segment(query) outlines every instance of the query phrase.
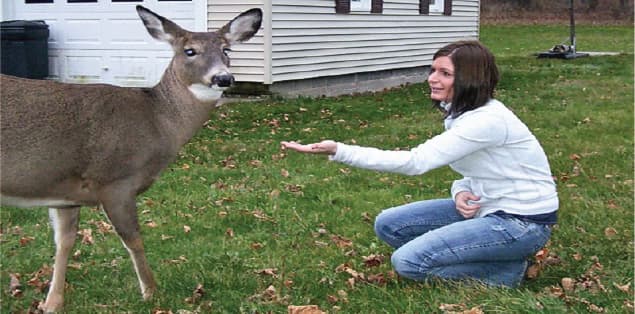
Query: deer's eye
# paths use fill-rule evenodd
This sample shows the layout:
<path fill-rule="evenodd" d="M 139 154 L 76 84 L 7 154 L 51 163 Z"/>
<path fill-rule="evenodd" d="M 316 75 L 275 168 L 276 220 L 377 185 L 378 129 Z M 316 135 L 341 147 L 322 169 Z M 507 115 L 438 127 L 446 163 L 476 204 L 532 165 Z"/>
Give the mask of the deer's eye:
<path fill-rule="evenodd" d="M 223 54 L 226 54 L 224 55 L 229 56 L 229 54 L 232 50 L 229 48 L 223 48 Z"/>
<path fill-rule="evenodd" d="M 185 49 L 184 52 L 187 56 L 191 57 L 196 55 L 198 53 L 195 50 L 190 48 L 191 49 Z"/>

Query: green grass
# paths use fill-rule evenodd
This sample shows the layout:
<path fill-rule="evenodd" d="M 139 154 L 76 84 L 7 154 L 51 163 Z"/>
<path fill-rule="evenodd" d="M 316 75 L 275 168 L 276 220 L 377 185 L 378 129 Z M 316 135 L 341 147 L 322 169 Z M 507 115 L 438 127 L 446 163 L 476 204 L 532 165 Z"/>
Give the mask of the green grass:
<path fill-rule="evenodd" d="M 268 100 L 263 102 L 230 104 L 215 112 L 208 126 L 199 132 L 150 190 L 137 199 L 148 258 L 160 287 L 151 302 L 142 302 L 130 259 L 115 233 L 101 233 L 94 222 L 107 220 L 101 212 L 85 208 L 80 229 L 93 229 L 94 245 L 77 243 L 75 249 L 80 251 L 68 273 L 65 310 L 69 313 L 145 313 L 186 310 L 207 313 L 285 313 L 288 305 L 316 305 L 331 313 L 441 313 L 443 303 L 460 305 L 456 312 L 477 307 L 486 313 L 587 313 L 598 307 L 609 313 L 632 313 L 633 296 L 633 27 L 577 27 L 580 51 L 623 51 L 623 55 L 565 60 L 537 59 L 531 54 L 544 51 L 568 36 L 568 29 L 554 26 L 483 26 L 480 36 L 496 55 L 503 76 L 497 96 L 522 118 L 544 145 L 557 180 L 561 204 L 560 219 L 549 245 L 550 263 L 537 279 L 527 281 L 518 289 L 497 289 L 443 282 L 420 283 L 392 277 L 389 259 L 392 250 L 375 237 L 371 222 L 382 209 L 414 200 L 447 197 L 451 182 L 459 176 L 446 167 L 421 176 L 411 177 L 353 169 L 327 161 L 324 157 L 282 152 L 277 144 L 282 140 L 316 141 L 327 138 L 390 149 L 412 147 L 442 131 L 442 116 L 429 105 L 427 86 L 418 84 L 379 94 L 321 99 Z M 1 313 L 26 313 L 34 302 L 45 299 L 45 293 L 26 283 L 44 265 L 51 265 L 54 248 L 46 211 L 3 208 L 0 215 L 2 225 L 0 271 Z M 343 264 L 367 276 L 384 276 L 382 281 L 349 283 L 351 274 L 337 270 Z M 21 274 L 22 295 L 14 298 L 9 291 L 9 274 Z M 565 276 L 579 283 L 575 290 L 562 295 L 554 293 Z M 374 254 L 386 257 L 378 267 L 366 267 L 363 257 Z M 192 304 L 185 301 L 201 283 L 205 293 Z M 351 241 L 346 243 L 332 240 L 335 235 Z M 617 287 L 631 284 L 627 293 Z M 266 274 L 265 269 L 275 269 L 275 275 Z M 264 292 L 271 285 L 276 293 Z"/>

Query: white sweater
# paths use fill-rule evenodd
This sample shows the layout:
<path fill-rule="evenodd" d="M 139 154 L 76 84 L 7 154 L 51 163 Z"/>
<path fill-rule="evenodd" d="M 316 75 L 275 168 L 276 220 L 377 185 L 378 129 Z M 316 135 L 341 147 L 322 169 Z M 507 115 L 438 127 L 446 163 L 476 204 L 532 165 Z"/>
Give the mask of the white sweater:
<path fill-rule="evenodd" d="M 329 156 L 331 160 L 361 168 L 412 175 L 422 174 L 432 169 L 447 165 L 465 177 L 454 182 L 451 191 L 453 200 L 458 192 L 469 191 L 481 198 L 477 202 L 482 206 L 476 217 L 480 217 L 498 211 L 521 215 L 534 215 L 550 213 L 558 210 L 558 197 L 546 155 L 536 138 L 522 121 L 500 102 L 496 100 L 490 100 L 485 106 L 464 113 L 455 119 L 448 117 L 445 121 L 446 131 L 428 140 L 409 151 L 390 151 L 337 143 L 337 151 L 335 155 Z"/>

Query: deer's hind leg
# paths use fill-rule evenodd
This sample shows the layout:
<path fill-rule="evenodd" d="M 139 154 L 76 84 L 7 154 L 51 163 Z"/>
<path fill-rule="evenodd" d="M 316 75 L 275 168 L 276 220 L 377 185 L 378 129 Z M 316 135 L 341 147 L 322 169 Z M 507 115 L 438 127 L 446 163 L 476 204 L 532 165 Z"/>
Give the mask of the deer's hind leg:
<path fill-rule="evenodd" d="M 49 208 L 49 217 L 54 230 L 54 238 L 56 245 L 56 249 L 53 274 L 49 290 L 45 302 L 41 307 L 44 312 L 48 313 L 60 311 L 64 302 L 64 292 L 68 259 L 75 242 L 78 227 L 80 207 L 73 207 L 60 209 L 54 208 Z"/>
<path fill-rule="evenodd" d="M 127 188 L 127 184 L 121 184 L 117 185 L 112 185 L 102 190 L 100 194 L 100 198 L 103 208 L 130 255 L 138 278 L 142 295 L 144 300 L 150 299 L 156 289 L 156 283 L 146 259 L 143 243 L 140 232 L 135 198 L 135 194 L 130 192 L 134 189 Z"/>

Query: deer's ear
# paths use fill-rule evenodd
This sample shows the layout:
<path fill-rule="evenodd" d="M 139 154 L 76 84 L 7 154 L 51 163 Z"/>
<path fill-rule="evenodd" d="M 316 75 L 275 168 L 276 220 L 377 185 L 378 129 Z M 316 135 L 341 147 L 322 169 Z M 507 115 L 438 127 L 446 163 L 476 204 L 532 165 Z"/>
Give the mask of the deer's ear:
<path fill-rule="evenodd" d="M 157 14 L 146 8 L 142 6 L 138 5 L 136 9 L 147 30 L 152 37 L 156 39 L 174 44 L 174 40 L 177 36 L 178 33 L 184 31 L 178 25 L 166 18 Z"/>
<path fill-rule="evenodd" d="M 262 22 L 262 11 L 256 8 L 255 9 L 251 9 L 240 14 L 224 26 L 220 31 L 230 44 L 246 41 L 253 37 L 259 30 Z"/>

